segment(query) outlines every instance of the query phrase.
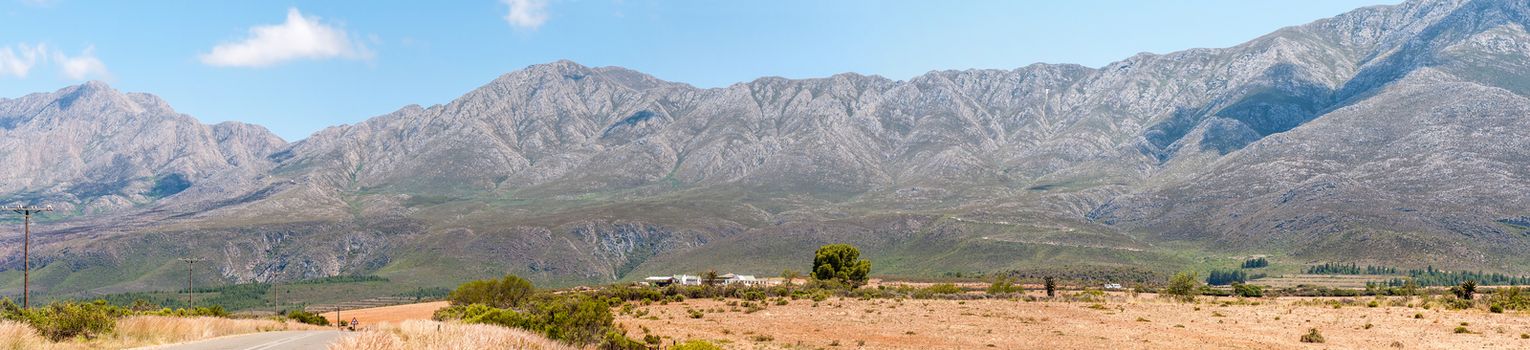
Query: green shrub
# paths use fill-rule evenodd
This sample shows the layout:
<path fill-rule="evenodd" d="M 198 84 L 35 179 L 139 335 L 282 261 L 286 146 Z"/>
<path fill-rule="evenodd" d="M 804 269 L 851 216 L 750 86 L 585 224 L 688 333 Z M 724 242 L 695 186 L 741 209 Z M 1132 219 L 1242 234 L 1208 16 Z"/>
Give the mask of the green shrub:
<path fill-rule="evenodd" d="M 6 306 L 5 318 L 27 323 L 37 330 L 43 336 L 53 341 L 59 341 L 76 337 L 93 338 L 113 330 L 116 319 L 130 313 L 126 309 L 114 307 L 103 301 L 89 303 L 69 302 L 55 302 L 43 307 L 26 310 L 9 310 L 13 304 Z"/>
<path fill-rule="evenodd" d="M 987 289 L 987 293 L 993 295 L 1003 294 L 1020 293 L 1024 292 L 1023 288 L 1013 283 L 1013 281 L 1007 277 L 1003 276 L 999 276 L 993 281 Z"/>
<path fill-rule="evenodd" d="M 454 305 L 482 304 L 498 308 L 511 308 L 519 306 L 536 291 L 529 281 L 513 275 L 507 275 L 500 279 L 477 280 L 464 283 L 450 293 L 447 299 Z"/>
<path fill-rule="evenodd" d="M 1440 301 L 1446 308 L 1454 310 L 1461 310 L 1468 309 L 1473 307 L 1473 301 L 1468 299 L 1456 298 L 1451 298 L 1447 297 L 1445 298 L 1441 298 Z"/>
<path fill-rule="evenodd" d="M 1454 330 L 1453 332 L 1457 334 L 1469 334 L 1472 332 L 1465 326 L 1457 326 Z"/>
<path fill-rule="evenodd" d="M 935 284 L 924 289 L 933 294 L 959 294 L 963 292 L 962 289 L 955 285 L 950 283 L 943 283 L 939 284 Z"/>
<path fill-rule="evenodd" d="M 1487 298 L 1487 302 L 1493 305 L 1509 310 L 1530 310 L 1530 295 L 1527 295 L 1522 288 L 1518 287 L 1497 288 Z"/>
<path fill-rule="evenodd" d="M 319 315 L 301 310 L 295 310 L 293 311 L 289 311 L 284 315 L 285 317 L 302 323 L 321 326 L 329 326 L 330 322 L 325 318 Z"/>
<path fill-rule="evenodd" d="M 232 315 L 220 305 L 215 305 L 210 307 L 199 307 L 192 309 L 187 309 L 183 308 L 177 309 L 164 308 L 156 311 L 140 312 L 137 314 L 146 315 L 176 317 L 228 317 Z"/>
<path fill-rule="evenodd" d="M 647 345 L 627 337 L 624 333 L 614 330 L 608 330 L 599 348 L 602 350 L 646 350 L 650 349 Z"/>
<path fill-rule="evenodd" d="M 1321 334 L 1316 328 L 1311 328 L 1308 333 L 1301 336 L 1300 341 L 1304 343 L 1325 343 L 1325 339 Z"/>
<path fill-rule="evenodd" d="M 670 349 L 677 350 L 721 350 L 721 348 L 708 342 L 701 340 L 691 340 L 680 344 Z"/>
<path fill-rule="evenodd" d="M 1232 286 L 1233 290 L 1233 294 L 1242 297 L 1254 298 L 1259 297 L 1263 297 L 1264 293 L 1262 288 L 1260 286 L 1250 285 L 1242 283 L 1234 283 Z"/>

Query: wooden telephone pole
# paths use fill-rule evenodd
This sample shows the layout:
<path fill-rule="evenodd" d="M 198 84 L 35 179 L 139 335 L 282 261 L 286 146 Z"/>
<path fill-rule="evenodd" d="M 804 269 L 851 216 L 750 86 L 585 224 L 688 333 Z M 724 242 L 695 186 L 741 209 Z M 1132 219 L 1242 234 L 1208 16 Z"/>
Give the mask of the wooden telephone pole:
<path fill-rule="evenodd" d="M 191 258 L 178 258 L 177 260 L 187 263 L 188 269 L 188 287 L 187 291 L 188 297 L 188 310 L 195 310 L 195 306 L 193 297 L 195 292 L 193 282 L 193 267 L 194 263 L 203 261 L 206 259 L 198 258 Z"/>
<path fill-rule="evenodd" d="M 23 300 L 23 309 L 29 308 L 29 272 L 30 268 L 29 261 L 30 239 L 30 223 L 33 213 L 42 212 L 50 212 L 54 210 L 51 205 L 41 207 L 28 205 L 29 206 L 12 206 L 7 209 L 24 216 L 24 230 L 23 269 L 24 273 Z"/>

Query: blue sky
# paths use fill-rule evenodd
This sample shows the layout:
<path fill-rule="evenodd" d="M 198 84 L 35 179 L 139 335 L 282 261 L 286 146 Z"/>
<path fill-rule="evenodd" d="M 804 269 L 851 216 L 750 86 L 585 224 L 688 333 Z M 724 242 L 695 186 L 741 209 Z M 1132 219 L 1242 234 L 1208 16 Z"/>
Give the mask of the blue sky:
<path fill-rule="evenodd" d="M 146 1 L 0 0 L 0 97 L 15 97 L 34 92 L 51 91 L 87 80 L 103 80 L 122 90 L 159 94 L 180 111 L 208 123 L 233 120 L 262 124 L 292 142 L 327 126 L 352 123 L 408 105 L 444 103 L 500 75 L 533 64 L 568 59 L 590 66 L 622 66 L 701 87 L 719 87 L 764 76 L 819 77 L 849 71 L 903 80 L 932 70 L 979 68 L 1009 69 L 1039 62 L 1081 64 L 1096 67 L 1141 52 L 1165 53 L 1196 47 L 1228 47 L 1286 26 L 1298 25 L 1363 6 L 1396 3 L 1392 0 L 905 1 L 497 0 L 407 1 Z"/>

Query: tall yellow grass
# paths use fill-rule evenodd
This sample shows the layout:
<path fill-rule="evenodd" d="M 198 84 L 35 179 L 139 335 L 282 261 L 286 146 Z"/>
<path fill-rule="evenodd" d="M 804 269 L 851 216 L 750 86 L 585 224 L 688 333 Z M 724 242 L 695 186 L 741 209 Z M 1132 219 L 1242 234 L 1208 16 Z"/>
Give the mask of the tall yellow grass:
<path fill-rule="evenodd" d="M 545 338 L 537 334 L 522 330 L 490 325 L 465 324 L 420 320 L 410 320 L 397 325 L 382 323 L 370 330 L 364 331 L 352 336 L 342 338 L 329 346 L 328 350 L 439 350 L 472 349 L 534 350 L 570 350 L 577 349 Z"/>
<path fill-rule="evenodd" d="M 0 349 L 11 350 L 36 349 L 46 349 L 53 348 L 47 340 L 39 335 L 34 329 L 27 325 L 22 323 L 12 321 L 0 320 Z"/>
<path fill-rule="evenodd" d="M 114 332 L 106 341 L 114 345 L 131 346 L 141 346 L 176 343 L 232 335 L 261 332 L 288 330 L 322 330 L 330 328 L 307 325 L 290 321 L 285 322 L 266 319 L 234 319 L 211 317 L 172 317 L 150 316 L 131 316 L 118 321 Z"/>
<path fill-rule="evenodd" d="M 100 338 L 89 340 L 69 340 L 53 343 L 37 334 L 36 330 L 26 324 L 9 321 L 0 321 L 0 349 L 6 350 L 19 349 L 38 349 L 53 350 L 76 349 L 114 349 L 175 343 L 239 334 L 284 330 L 321 330 L 330 328 L 313 326 L 299 323 L 260 319 L 232 319 L 209 317 L 188 318 L 155 316 L 133 316 L 118 320 L 114 332 Z"/>

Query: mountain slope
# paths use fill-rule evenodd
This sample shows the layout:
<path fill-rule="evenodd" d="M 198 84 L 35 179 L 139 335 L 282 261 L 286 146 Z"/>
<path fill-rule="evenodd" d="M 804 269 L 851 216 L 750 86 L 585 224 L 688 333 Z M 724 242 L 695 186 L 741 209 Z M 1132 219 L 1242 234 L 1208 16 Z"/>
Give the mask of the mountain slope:
<path fill-rule="evenodd" d="M 424 287 L 510 272 L 554 284 L 593 283 L 712 268 L 767 273 L 800 266 L 813 247 L 828 242 L 856 242 L 878 263 L 878 273 L 916 275 L 1083 266 L 1167 270 L 1250 254 L 1273 254 L 1285 262 L 1340 261 L 1519 271 L 1526 267 L 1530 176 L 1526 89 L 1530 80 L 1530 8 L 1514 1 L 1440 0 L 1371 7 L 1276 32 L 1234 47 L 1139 55 L 1098 68 L 1039 64 L 1008 70 L 937 71 L 902 81 L 850 73 L 815 79 L 764 78 L 720 88 L 700 89 L 616 67 L 591 68 L 563 60 L 511 72 L 442 106 L 412 106 L 353 125 L 334 126 L 287 145 L 257 127 L 235 124 L 207 127 L 175 114 L 188 135 L 167 143 L 185 150 L 170 157 L 156 145 L 121 145 L 127 166 L 93 159 L 38 175 L 5 174 L 7 192 L 22 201 L 131 202 L 44 225 L 42 257 L 72 268 L 43 274 L 52 288 L 99 292 L 140 289 L 171 277 L 171 256 L 217 256 L 217 269 L 204 278 L 262 282 L 371 272 Z M 122 130 L 146 130 L 172 111 L 145 94 L 86 100 Z M 33 125 L 74 103 L 73 90 L 110 90 L 91 84 L 0 102 L 4 125 Z M 192 179 L 185 191 L 169 197 L 142 194 L 171 173 Z M 136 179 L 104 193 L 63 186 L 32 196 L 48 183 L 110 184 Z M 91 269 L 133 271 L 86 282 L 67 278 Z M 48 137 L 36 132 L 7 134 L 4 140 L 21 146 Z M 81 135 L 112 139 L 111 131 L 83 125 L 64 129 Z M 2 156 L 29 159 L 35 155 L 13 145 Z"/>

